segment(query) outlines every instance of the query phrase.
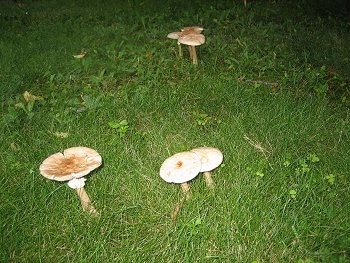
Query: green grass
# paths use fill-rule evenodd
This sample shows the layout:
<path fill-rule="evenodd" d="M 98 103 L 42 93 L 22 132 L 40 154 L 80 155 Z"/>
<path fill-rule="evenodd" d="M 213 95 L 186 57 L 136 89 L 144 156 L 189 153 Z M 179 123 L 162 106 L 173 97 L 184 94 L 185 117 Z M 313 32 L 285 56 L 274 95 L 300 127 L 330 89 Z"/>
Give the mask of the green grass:
<path fill-rule="evenodd" d="M 89 1 L 56 1 L 0 2 L 0 89 L 1 95 L 0 262 L 350 262 L 350 212 L 349 77 L 349 23 L 344 16 L 336 17 L 334 10 L 317 13 L 310 3 L 250 1 L 245 9 L 242 1 L 221 1 L 215 4 L 185 1 L 179 7 L 169 0 L 159 4 L 149 0 L 144 2 L 130 1 L 124 3 Z M 77 145 L 95 148 L 103 157 L 103 166 L 89 175 L 86 189 L 101 217 L 94 218 L 83 212 L 75 192 L 63 183 L 46 180 L 39 172 L 39 165 L 49 155 Z M 201 146 L 219 147 L 224 154 L 224 164 L 214 171 L 215 191 L 209 191 L 200 175 L 191 182 L 191 199 L 182 204 L 175 225 L 172 219 L 173 208 L 182 198 L 180 187 L 166 183 L 157 175 L 162 162 L 172 154 Z M 198 48 L 199 66 L 192 66 L 186 48 L 184 59 L 177 57 L 177 42 L 166 38 L 166 34 L 188 25 L 202 25 L 207 42 Z M 43 99 L 27 103 L 22 95 L 26 91 Z M 82 59 L 72 58 L 82 50 L 89 53 Z M 118 130 L 113 124 L 120 123 L 123 128 Z"/>

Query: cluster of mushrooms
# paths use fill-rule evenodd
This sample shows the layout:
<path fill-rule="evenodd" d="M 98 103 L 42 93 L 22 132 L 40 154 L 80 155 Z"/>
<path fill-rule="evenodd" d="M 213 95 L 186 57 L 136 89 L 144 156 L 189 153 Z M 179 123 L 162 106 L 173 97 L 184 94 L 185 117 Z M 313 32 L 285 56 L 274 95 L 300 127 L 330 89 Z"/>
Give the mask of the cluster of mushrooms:
<path fill-rule="evenodd" d="M 181 44 L 188 45 L 189 47 L 189 51 L 190 57 L 195 65 L 198 64 L 198 60 L 196 51 L 195 47 L 201 45 L 205 43 L 205 36 L 201 32 L 205 29 L 204 28 L 196 26 L 193 26 L 189 27 L 185 27 L 180 30 L 182 31 L 177 32 L 173 32 L 168 34 L 167 37 L 171 39 L 176 39 L 179 47 L 179 56 L 182 57 L 183 55 L 182 51 Z"/>
<path fill-rule="evenodd" d="M 223 159 L 223 154 L 219 149 L 210 147 L 201 147 L 186 151 L 177 153 L 170 157 L 165 160 L 162 165 L 159 172 L 161 178 L 169 183 L 173 183 L 180 184 L 183 191 L 185 194 L 187 200 L 190 195 L 188 182 L 194 178 L 200 173 L 203 173 L 205 181 L 207 186 L 211 189 L 213 188 L 213 182 L 210 171 L 214 170 L 216 168 L 222 163 Z"/>
<path fill-rule="evenodd" d="M 84 188 L 86 179 L 84 177 L 102 164 L 102 158 L 96 150 L 90 148 L 81 146 L 65 149 L 63 153 L 59 152 L 51 155 L 43 161 L 39 168 L 41 175 L 51 180 L 60 181 L 68 181 L 68 186 L 76 190 L 82 206 L 83 210 L 93 215 L 98 215 L 98 213 L 92 204 L 90 199 Z M 181 184 L 182 188 L 188 200 L 189 194 L 189 186 L 187 182 L 191 180 L 203 171 L 207 185 L 212 188 L 213 184 L 210 171 L 214 169 L 220 165 L 223 159 L 223 155 L 219 149 L 208 147 L 200 147 L 190 151 L 178 153 L 166 159 L 160 169 L 160 174 L 161 178 L 170 183 L 177 183 Z"/>

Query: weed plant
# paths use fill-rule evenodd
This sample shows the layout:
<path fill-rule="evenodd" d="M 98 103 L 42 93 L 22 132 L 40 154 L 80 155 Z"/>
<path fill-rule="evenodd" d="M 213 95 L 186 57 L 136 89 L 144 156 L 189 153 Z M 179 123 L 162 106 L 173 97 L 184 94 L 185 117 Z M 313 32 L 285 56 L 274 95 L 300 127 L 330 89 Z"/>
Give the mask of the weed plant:
<path fill-rule="evenodd" d="M 1 162 L 0 171 L 0 262 L 305 262 L 350 262 L 349 107 L 349 21 L 330 12 L 315 13 L 307 1 L 248 1 L 246 8 L 241 1 L 186 1 L 174 2 L 140 1 L 0 1 Z M 89 175 L 86 187 L 100 216 L 95 218 L 83 212 L 75 193 L 66 184 L 47 180 L 40 175 L 38 167 L 47 156 L 77 145 L 95 148 L 103 157 L 103 166 Z M 166 183 L 157 175 L 162 162 L 172 154 L 200 146 L 218 147 L 224 154 L 224 164 L 213 172 L 215 190 L 207 189 L 201 174 L 191 182 L 191 199 L 181 204 L 182 195 L 179 186 Z M 185 48 L 182 60 L 177 55 L 177 44 L 165 35 L 189 25 L 202 25 L 205 29 L 206 43 L 198 49 L 199 65 L 192 65 Z M 172 217 L 177 203 L 180 209 L 175 222 Z M 82 58 L 72 57 L 86 51 Z"/>

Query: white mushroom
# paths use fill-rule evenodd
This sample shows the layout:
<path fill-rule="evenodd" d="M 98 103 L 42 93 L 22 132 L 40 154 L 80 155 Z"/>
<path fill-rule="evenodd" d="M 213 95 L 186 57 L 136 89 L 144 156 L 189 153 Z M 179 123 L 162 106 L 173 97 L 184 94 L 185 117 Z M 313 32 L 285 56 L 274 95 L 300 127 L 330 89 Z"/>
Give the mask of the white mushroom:
<path fill-rule="evenodd" d="M 191 180 L 199 174 L 201 167 L 201 161 L 197 154 L 193 152 L 185 151 L 187 152 L 182 152 L 175 154 L 164 161 L 160 168 L 159 174 L 162 179 L 169 183 L 181 184 L 181 187 L 186 196 L 187 200 L 189 197 L 189 186 L 187 182 Z"/>
<path fill-rule="evenodd" d="M 196 154 L 197 154 L 201 161 L 201 167 L 200 172 L 203 172 L 206 183 L 209 188 L 213 188 L 213 182 L 210 171 L 211 171 L 216 168 L 222 163 L 223 159 L 223 155 L 222 153 L 219 149 L 210 147 L 200 147 L 198 148 L 193 149 L 190 151 Z"/>
<path fill-rule="evenodd" d="M 82 207 L 84 211 L 88 211 L 92 214 L 97 214 L 97 213 L 90 200 L 84 188 L 86 178 L 81 178 L 88 174 L 102 164 L 102 158 L 95 150 L 85 147 L 73 147 L 63 151 L 63 153 L 56 153 L 50 156 L 43 161 L 39 168 L 41 174 L 45 177 L 51 180 L 62 181 L 68 181 L 68 186 L 76 190 L 81 202 Z"/>

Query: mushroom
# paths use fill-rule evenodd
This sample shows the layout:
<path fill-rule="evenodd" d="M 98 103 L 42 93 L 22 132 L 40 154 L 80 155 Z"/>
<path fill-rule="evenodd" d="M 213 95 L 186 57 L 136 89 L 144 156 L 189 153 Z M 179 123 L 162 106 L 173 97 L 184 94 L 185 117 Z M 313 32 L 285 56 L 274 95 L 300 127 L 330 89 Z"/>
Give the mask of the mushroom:
<path fill-rule="evenodd" d="M 203 33 L 201 32 L 205 29 L 204 28 L 197 26 L 192 26 L 188 27 L 185 27 L 181 29 L 182 32 L 189 33 L 194 33 L 198 34 Z"/>
<path fill-rule="evenodd" d="M 169 33 L 167 36 L 168 38 L 173 39 L 178 39 L 182 33 L 183 32 L 171 32 L 173 33 Z M 178 41 L 179 51 L 179 56 L 182 57 L 183 55 L 181 45 Z"/>
<path fill-rule="evenodd" d="M 189 27 L 185 27 L 181 29 L 183 35 L 186 34 L 201 34 L 204 29 L 204 28 L 197 26 L 191 26 Z M 190 58 L 193 59 L 193 51 L 191 46 L 189 46 L 189 50 Z"/>
<path fill-rule="evenodd" d="M 162 179 L 169 183 L 181 184 L 181 187 L 187 199 L 190 197 L 189 191 L 189 186 L 187 182 L 191 180 L 199 174 L 201 167 L 201 161 L 197 154 L 193 152 L 186 151 L 175 154 L 164 161 L 160 168 L 159 174 Z"/>
<path fill-rule="evenodd" d="M 90 199 L 84 188 L 85 180 L 84 176 L 88 174 L 102 164 L 102 158 L 95 150 L 85 147 L 73 147 L 65 150 L 62 152 L 56 153 L 50 156 L 43 161 L 39 168 L 41 175 L 51 180 L 60 181 L 68 181 L 68 186 L 75 189 L 80 199 L 83 211 L 87 211 L 92 214 L 97 214 L 96 210 L 91 203 Z"/>
<path fill-rule="evenodd" d="M 179 39 L 179 38 L 189 34 L 194 34 L 198 35 L 199 33 L 201 36 L 201 32 L 205 29 L 204 28 L 197 26 L 191 26 L 189 27 L 185 27 L 181 29 L 181 32 L 173 32 L 168 34 L 167 37 L 171 39 Z M 193 48 L 190 44 L 189 47 L 190 58 L 193 59 L 193 54 L 195 51 L 195 49 L 193 53 Z M 178 41 L 179 51 L 179 56 L 182 57 L 183 55 L 183 54 L 180 41 Z M 194 57 L 197 59 L 197 56 Z M 202 36 L 204 37 L 203 34 Z M 203 42 L 202 45 L 204 42 L 203 40 Z M 193 63 L 196 64 L 198 63 Z"/>
<path fill-rule="evenodd" d="M 223 159 L 223 155 L 221 151 L 219 149 L 210 147 L 200 147 L 198 148 L 193 149 L 190 151 L 196 154 L 197 154 L 201 161 L 201 167 L 200 172 L 203 172 L 204 174 L 205 181 L 208 187 L 212 189 L 213 187 L 213 182 L 210 171 L 211 171 L 216 168 L 222 163 Z"/>
<path fill-rule="evenodd" d="M 195 46 L 197 46 L 201 45 L 205 43 L 205 37 L 203 34 L 193 33 L 185 33 L 187 31 L 182 31 L 186 34 L 181 34 L 178 39 L 178 43 L 187 45 L 189 46 L 190 54 L 191 59 L 192 57 L 193 63 L 194 65 L 198 64 L 198 61 Z"/>

